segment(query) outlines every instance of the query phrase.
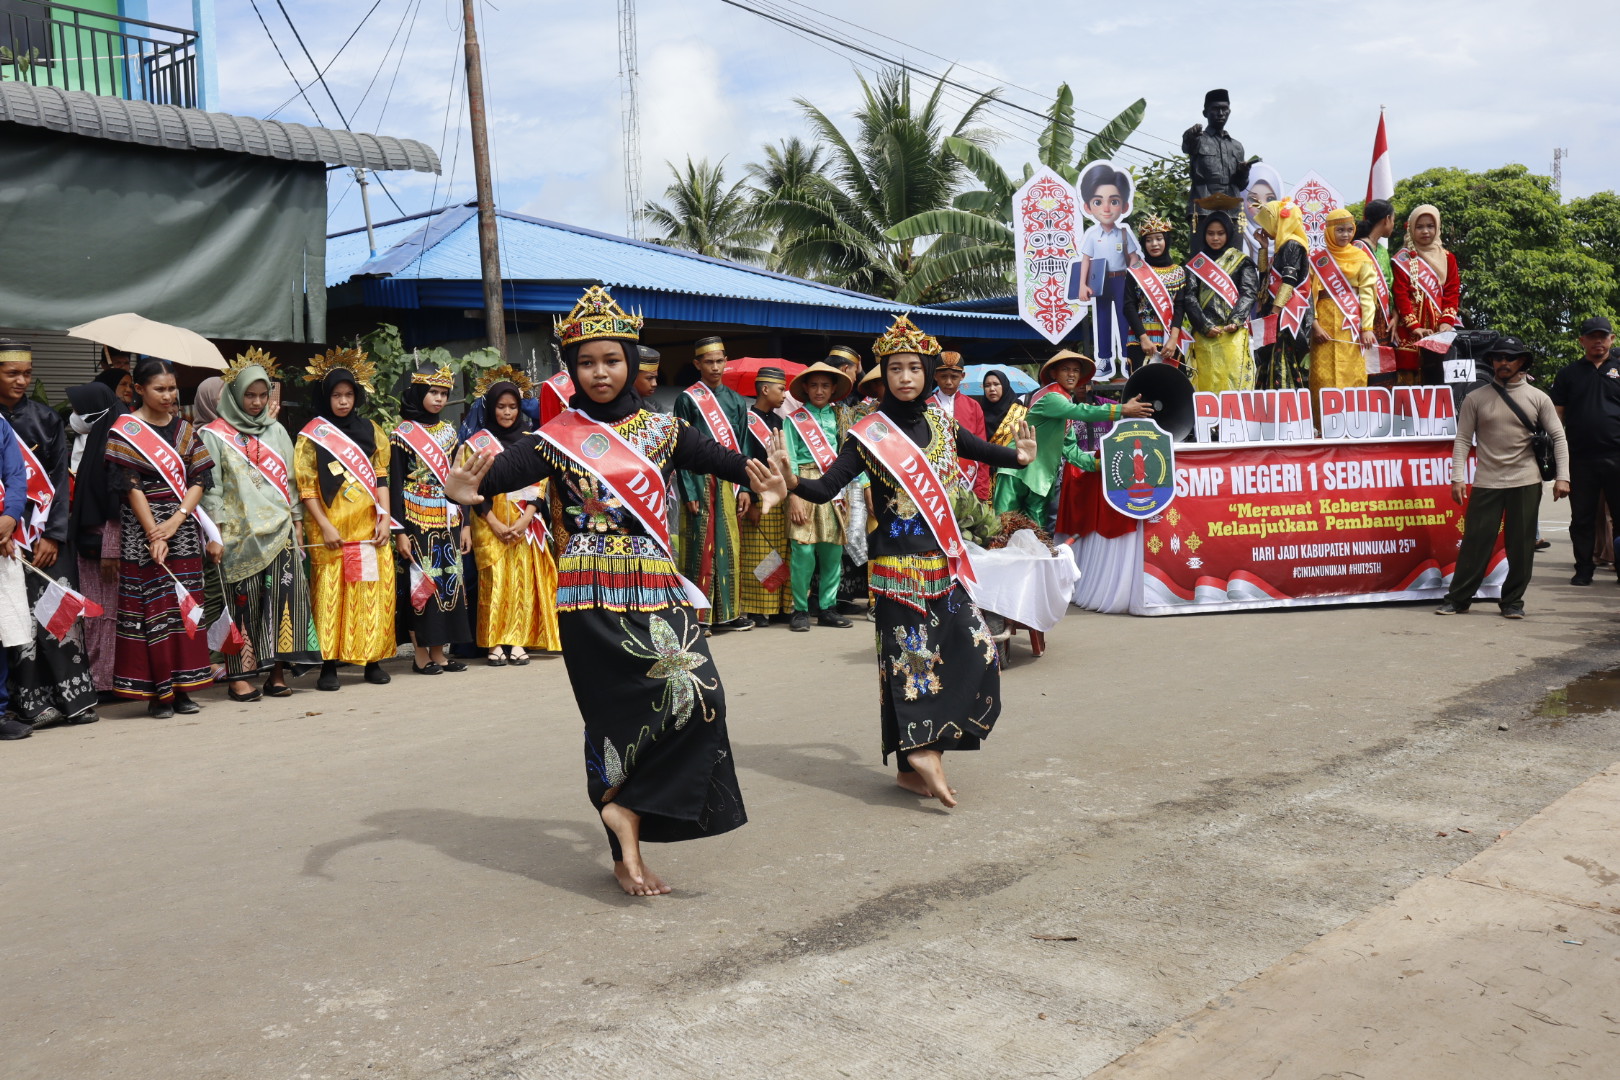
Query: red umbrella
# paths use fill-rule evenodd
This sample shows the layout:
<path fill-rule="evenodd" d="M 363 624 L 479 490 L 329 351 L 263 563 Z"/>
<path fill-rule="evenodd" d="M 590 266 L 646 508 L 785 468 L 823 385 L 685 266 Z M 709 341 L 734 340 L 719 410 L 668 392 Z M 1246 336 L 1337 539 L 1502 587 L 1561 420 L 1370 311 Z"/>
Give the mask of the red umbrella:
<path fill-rule="evenodd" d="M 761 367 L 777 367 L 782 369 L 789 383 L 808 366 L 775 358 L 765 358 L 745 357 L 730 361 L 723 377 L 724 384 L 745 397 L 752 398 L 756 395 L 755 374 Z"/>

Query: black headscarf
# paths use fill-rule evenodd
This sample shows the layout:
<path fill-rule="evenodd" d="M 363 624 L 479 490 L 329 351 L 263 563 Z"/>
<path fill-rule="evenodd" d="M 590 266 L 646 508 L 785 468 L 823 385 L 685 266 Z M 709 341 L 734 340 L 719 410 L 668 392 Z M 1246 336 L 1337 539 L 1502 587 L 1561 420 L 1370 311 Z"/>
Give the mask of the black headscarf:
<path fill-rule="evenodd" d="M 981 405 L 984 417 L 987 437 L 993 437 L 1009 409 L 1016 399 L 1010 380 L 1003 371 L 995 368 L 985 373 L 983 381 L 986 385 L 993 377 L 1002 385 L 1002 395 L 999 402 L 992 402 L 982 392 L 978 399 Z"/>
<path fill-rule="evenodd" d="M 502 380 L 491 385 L 481 398 L 483 412 L 484 428 L 492 433 L 504 447 L 509 447 L 523 435 L 532 431 L 529 419 L 522 409 L 522 393 L 516 384 L 508 380 Z M 509 392 L 516 398 L 519 406 L 515 420 L 511 426 L 502 428 L 497 419 L 496 408 L 501 397 Z"/>
<path fill-rule="evenodd" d="M 69 534 L 84 551 L 99 551 L 99 541 L 94 539 L 96 529 L 119 514 L 119 502 L 108 481 L 105 450 L 108 434 L 114 420 L 130 411 L 99 376 L 96 382 L 68 388 L 67 395 L 73 411 L 90 424 L 75 481 L 69 516 Z"/>
<path fill-rule="evenodd" d="M 369 459 L 376 453 L 376 427 L 360 412 L 366 401 L 366 391 L 349 369 L 339 367 L 329 370 L 313 394 L 312 407 L 316 416 L 330 423 L 354 441 Z M 325 450 L 317 447 L 317 471 L 323 502 L 330 505 L 341 487 L 346 474 L 341 471 L 334 473 L 329 465 L 336 460 Z M 331 397 L 336 388 L 346 382 L 353 388 L 355 399 L 354 406 L 346 416 L 338 417 L 331 406 Z"/>
<path fill-rule="evenodd" d="M 428 425 L 437 424 L 442 418 L 442 408 L 439 414 L 430 412 L 424 408 L 425 396 L 432 388 L 425 384 L 413 383 L 402 393 L 400 415 L 402 420 Z"/>
<path fill-rule="evenodd" d="M 635 343 L 615 338 L 623 349 L 626 359 L 626 380 L 617 397 L 608 403 L 596 404 L 582 387 L 577 368 L 579 349 L 583 342 L 565 347 L 562 351 L 562 360 L 577 389 L 569 401 L 571 407 L 600 422 L 613 423 L 632 415 L 643 407 L 642 400 L 634 388 L 637 361 L 630 360 Z"/>
<path fill-rule="evenodd" d="M 1171 254 L 1168 234 L 1158 234 L 1163 236 L 1165 242 L 1164 249 L 1159 255 L 1149 255 L 1146 250 L 1145 237 L 1142 245 L 1142 252 L 1144 260 L 1149 266 L 1164 268 L 1173 265 L 1173 259 Z M 1231 242 L 1229 237 L 1228 243 L 1230 247 Z"/>
<path fill-rule="evenodd" d="M 920 447 L 926 448 L 931 437 L 926 418 L 926 411 L 935 387 L 934 373 L 939 358 L 935 355 L 898 353 L 879 358 L 886 390 L 878 409 L 886 415 Z M 889 383 L 890 370 L 889 364 L 893 356 L 918 355 L 923 365 L 925 377 L 924 385 L 916 398 L 908 402 L 900 400 Z"/>
<path fill-rule="evenodd" d="M 114 368 L 107 368 L 95 376 L 94 382 L 105 386 L 116 394 L 117 388 L 124 378 L 132 377 L 132 373 L 126 369 Z"/>
<path fill-rule="evenodd" d="M 1237 232 L 1232 218 L 1224 211 L 1217 210 L 1211 213 L 1204 220 L 1200 228 L 1200 240 L 1205 251 L 1209 251 L 1205 235 L 1211 223 L 1220 222 L 1225 227 L 1227 239 L 1225 244 L 1219 252 L 1211 253 L 1212 257 L 1222 255 L 1229 249 L 1241 242 L 1241 238 Z"/>

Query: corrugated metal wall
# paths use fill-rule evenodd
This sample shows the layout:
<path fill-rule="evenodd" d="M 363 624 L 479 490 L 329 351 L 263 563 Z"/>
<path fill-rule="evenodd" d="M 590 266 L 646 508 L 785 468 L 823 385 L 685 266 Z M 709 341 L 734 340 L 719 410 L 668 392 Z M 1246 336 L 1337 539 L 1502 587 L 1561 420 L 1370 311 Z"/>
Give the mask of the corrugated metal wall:
<path fill-rule="evenodd" d="M 35 380 L 42 382 L 53 406 L 65 400 L 66 387 L 91 381 L 100 369 L 102 346 L 81 339 L 71 338 L 59 331 L 0 327 L 0 338 L 27 342 L 33 350 Z"/>

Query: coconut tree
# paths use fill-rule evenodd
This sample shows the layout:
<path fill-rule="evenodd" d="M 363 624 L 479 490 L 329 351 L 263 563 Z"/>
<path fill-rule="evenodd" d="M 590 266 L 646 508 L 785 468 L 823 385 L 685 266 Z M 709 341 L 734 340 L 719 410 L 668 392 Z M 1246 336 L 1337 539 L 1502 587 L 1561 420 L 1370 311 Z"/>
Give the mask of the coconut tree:
<path fill-rule="evenodd" d="M 663 232 L 662 236 L 651 238 L 652 242 L 729 260 L 762 264 L 767 256 L 761 247 L 770 237 L 745 179 L 726 186 L 723 162 L 711 166 L 707 159 L 694 163 L 689 156 L 684 171 L 667 162 L 674 181 L 664 191 L 664 203 L 648 201 L 642 210 L 643 219 Z"/>
<path fill-rule="evenodd" d="M 823 179 L 828 162 L 824 147 L 792 137 L 762 147 L 764 161 L 747 165 L 748 178 L 753 186 L 753 199 L 763 221 L 775 221 L 770 207 L 776 202 L 801 200 L 809 193 L 813 184 Z M 791 238 L 788 230 L 779 227 L 774 237 L 768 263 L 773 269 L 782 270 L 781 252 Z"/>

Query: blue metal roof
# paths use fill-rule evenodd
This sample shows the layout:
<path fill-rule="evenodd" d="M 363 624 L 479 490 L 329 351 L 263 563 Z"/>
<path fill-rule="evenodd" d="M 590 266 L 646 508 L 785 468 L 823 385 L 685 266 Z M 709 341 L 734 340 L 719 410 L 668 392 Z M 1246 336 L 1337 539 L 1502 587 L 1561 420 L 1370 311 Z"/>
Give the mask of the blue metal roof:
<path fill-rule="evenodd" d="M 587 282 L 611 286 L 619 302 L 651 319 L 820 331 L 882 332 L 897 314 L 908 313 L 924 330 L 938 335 L 1030 339 L 1038 336 L 1015 315 L 911 306 L 750 266 L 505 211 L 498 211 L 504 289 L 509 305 L 520 310 L 567 311 Z M 467 203 L 375 226 L 379 254 L 371 257 L 364 228 L 336 234 L 328 239 L 326 266 L 329 287 L 354 281 L 367 305 L 399 307 L 482 307 L 482 294 L 476 209 Z"/>

